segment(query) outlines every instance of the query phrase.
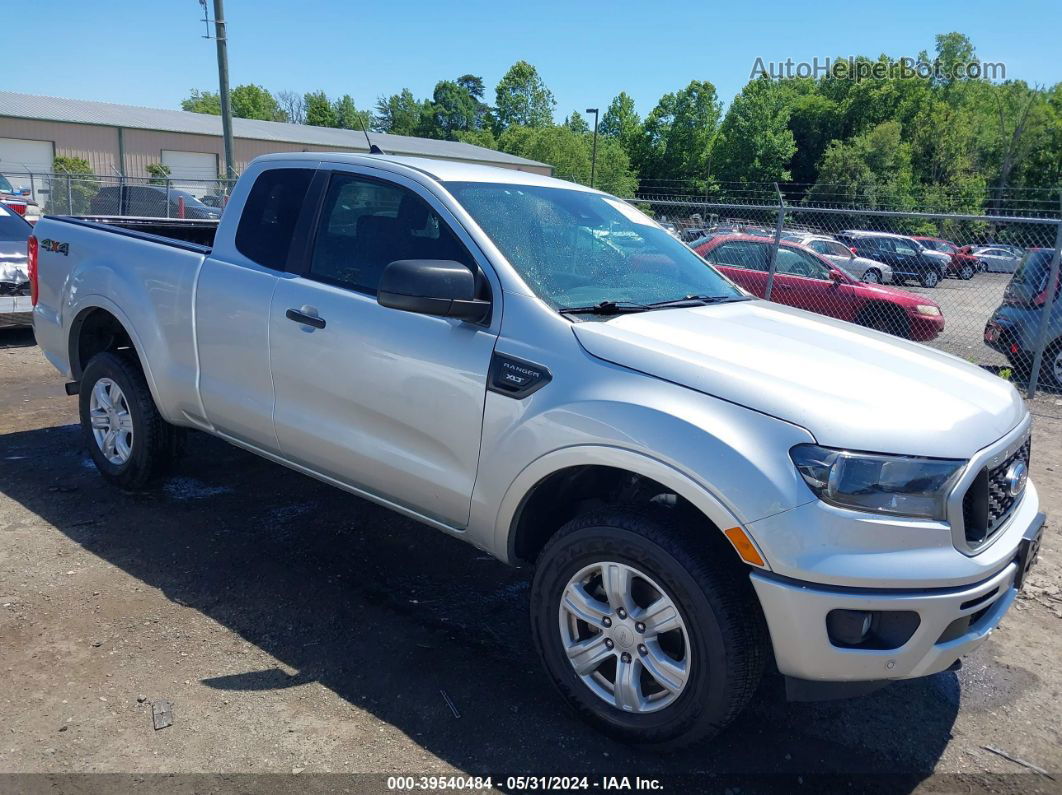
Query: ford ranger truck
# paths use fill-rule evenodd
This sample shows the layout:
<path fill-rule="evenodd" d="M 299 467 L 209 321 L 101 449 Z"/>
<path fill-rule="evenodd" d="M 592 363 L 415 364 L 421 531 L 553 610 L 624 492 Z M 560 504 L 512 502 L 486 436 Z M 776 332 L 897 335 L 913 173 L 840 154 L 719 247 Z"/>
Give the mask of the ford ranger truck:
<path fill-rule="evenodd" d="M 199 430 L 451 534 L 511 564 L 533 567 L 529 615 L 538 654 L 561 695 L 590 723 L 624 742 L 674 747 L 716 734 L 741 711 L 772 658 L 794 698 L 827 698 L 952 669 L 1000 624 L 1035 559 L 1044 520 L 1028 471 L 1031 415 L 1011 384 L 948 354 L 844 322 L 752 298 L 631 204 L 598 191 L 534 174 L 445 161 L 371 155 L 304 153 L 259 157 L 243 174 L 219 222 L 196 243 L 73 218 L 44 217 L 30 243 L 36 339 L 77 399 L 86 442 L 102 477 L 125 490 L 146 488 L 171 464 L 185 429 Z"/>

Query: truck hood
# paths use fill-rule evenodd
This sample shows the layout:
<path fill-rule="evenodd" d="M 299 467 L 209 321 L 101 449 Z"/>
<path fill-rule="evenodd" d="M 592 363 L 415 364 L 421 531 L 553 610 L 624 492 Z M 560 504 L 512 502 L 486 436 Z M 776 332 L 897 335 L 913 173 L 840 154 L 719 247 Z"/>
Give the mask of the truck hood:
<path fill-rule="evenodd" d="M 572 326 L 578 341 L 591 355 L 797 424 L 811 432 L 819 444 L 856 450 L 964 459 L 1011 431 L 1026 415 L 1024 403 L 1010 383 L 946 353 L 843 322 L 757 300 L 623 315 L 604 322 L 581 322 Z"/>

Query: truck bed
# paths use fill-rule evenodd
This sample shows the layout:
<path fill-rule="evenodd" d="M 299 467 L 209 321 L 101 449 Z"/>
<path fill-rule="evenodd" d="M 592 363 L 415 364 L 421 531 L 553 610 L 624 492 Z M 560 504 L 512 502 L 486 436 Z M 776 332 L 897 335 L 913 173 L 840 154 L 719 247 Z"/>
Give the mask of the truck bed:
<path fill-rule="evenodd" d="M 148 239 L 154 242 L 170 245 L 191 245 L 198 253 L 210 253 L 219 222 L 215 220 L 170 219 L 142 217 L 94 215 L 96 216 L 51 216 L 51 220 L 60 220 L 65 222 L 102 228 L 108 231 Z"/>

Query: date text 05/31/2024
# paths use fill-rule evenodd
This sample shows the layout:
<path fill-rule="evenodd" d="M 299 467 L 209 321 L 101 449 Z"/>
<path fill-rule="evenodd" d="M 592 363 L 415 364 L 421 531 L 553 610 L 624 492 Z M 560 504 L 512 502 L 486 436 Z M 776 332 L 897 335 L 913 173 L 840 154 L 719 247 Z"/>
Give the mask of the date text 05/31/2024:
<path fill-rule="evenodd" d="M 628 791 L 661 791 L 664 785 L 657 779 L 634 776 L 605 776 L 598 778 L 583 776 L 506 776 L 502 777 L 484 776 L 392 776 L 387 778 L 387 788 L 391 791 L 440 791 L 447 790 L 476 792 L 504 785 L 506 790 L 537 791 L 572 790 Z"/>

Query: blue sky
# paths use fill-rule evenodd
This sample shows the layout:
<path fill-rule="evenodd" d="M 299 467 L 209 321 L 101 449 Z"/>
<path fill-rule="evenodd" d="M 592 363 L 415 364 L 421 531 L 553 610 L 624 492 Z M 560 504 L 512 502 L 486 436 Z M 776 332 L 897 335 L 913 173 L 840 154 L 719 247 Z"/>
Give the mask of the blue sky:
<path fill-rule="evenodd" d="M 430 95 L 436 81 L 470 72 L 484 77 L 492 101 L 494 84 L 516 59 L 533 62 L 556 97 L 558 120 L 573 109 L 602 108 L 622 89 L 630 93 L 644 116 L 662 95 L 698 78 L 712 81 L 727 101 L 745 84 L 757 57 L 777 61 L 879 53 L 915 57 L 921 49 L 932 51 L 934 34 L 956 30 L 970 35 L 982 60 L 1005 62 L 1008 77 L 1049 85 L 1062 80 L 1062 65 L 1048 31 L 1062 30 L 1062 3 L 1056 0 L 1003 3 L 970 0 L 863 2 L 790 2 L 653 4 L 645 2 L 556 0 L 432 2 L 426 0 L 351 2 L 335 0 L 227 0 L 232 85 L 253 81 L 273 90 L 325 90 L 330 96 L 350 93 L 360 108 L 373 108 L 376 97 L 408 87 L 419 97 Z M 4 25 L 14 49 L 0 77 L 0 89 L 177 109 L 191 88 L 217 89 L 214 43 L 205 39 L 197 0 L 38 0 L 4 3 Z"/>

